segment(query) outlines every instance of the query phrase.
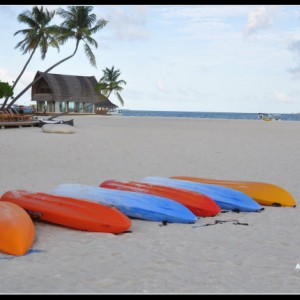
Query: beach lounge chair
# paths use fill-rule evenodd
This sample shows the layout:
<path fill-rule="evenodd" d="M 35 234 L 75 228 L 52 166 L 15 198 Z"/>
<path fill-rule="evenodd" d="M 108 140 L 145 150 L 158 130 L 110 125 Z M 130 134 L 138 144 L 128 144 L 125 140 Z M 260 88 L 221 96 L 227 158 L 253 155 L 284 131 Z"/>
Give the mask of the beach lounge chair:
<path fill-rule="evenodd" d="M 32 116 L 31 115 L 27 115 L 21 114 L 16 111 L 15 110 L 10 108 L 10 109 L 7 110 L 8 114 L 10 114 L 10 115 L 14 120 L 15 121 L 28 121 L 32 120 Z"/>
<path fill-rule="evenodd" d="M 11 109 L 7 109 L 6 112 L 7 110 L 7 115 L 8 113 L 11 117 L 13 122 L 14 121 L 22 121 L 24 120 L 20 114 L 16 113 Z"/>
<path fill-rule="evenodd" d="M 7 111 L 1 111 L 1 114 L 2 118 L 5 122 L 9 122 L 14 121 L 14 117 L 10 115 Z"/>
<path fill-rule="evenodd" d="M 9 119 L 9 115 L 8 117 L 7 114 L 2 111 L 0 111 L 0 122 L 5 122 L 10 121 Z"/>

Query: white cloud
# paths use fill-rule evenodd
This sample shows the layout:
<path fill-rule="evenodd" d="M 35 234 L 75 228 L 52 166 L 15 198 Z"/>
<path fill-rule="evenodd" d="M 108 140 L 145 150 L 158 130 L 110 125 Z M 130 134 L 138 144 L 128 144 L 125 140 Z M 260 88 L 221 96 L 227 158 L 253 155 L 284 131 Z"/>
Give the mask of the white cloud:
<path fill-rule="evenodd" d="M 197 21 L 217 21 L 230 16 L 235 17 L 246 14 L 252 6 L 244 5 L 174 5 L 170 6 L 166 5 L 167 6 L 160 6 L 156 7 L 157 11 L 167 20 L 171 20 L 175 18 L 182 19 L 187 19 L 192 22 Z"/>
<path fill-rule="evenodd" d="M 108 11 L 106 15 L 105 19 L 109 21 L 107 28 L 112 30 L 115 38 L 125 40 L 135 40 L 146 39 L 149 34 L 146 28 L 147 14 L 147 7 L 142 5 L 137 6 L 133 6 L 128 9 L 126 7 L 116 6 L 109 7 Z"/>
<path fill-rule="evenodd" d="M 257 10 L 249 13 L 248 16 L 248 20 L 246 25 L 244 29 L 244 33 L 246 37 L 247 36 L 261 29 L 267 28 L 271 26 L 271 21 L 270 8 L 266 6 L 259 6 Z"/>
<path fill-rule="evenodd" d="M 166 91 L 163 83 L 161 82 L 163 81 L 157 81 L 156 84 L 157 89 L 162 92 L 165 92 Z"/>
<path fill-rule="evenodd" d="M 15 80 L 14 76 L 8 72 L 8 71 L 4 69 L 0 69 L 0 80 L 3 82 L 7 82 L 11 85 L 13 84 L 13 80 Z"/>
<path fill-rule="evenodd" d="M 275 91 L 274 93 L 274 97 L 277 102 L 282 103 L 291 103 L 293 102 L 289 96 L 283 92 L 279 91 Z"/>
<path fill-rule="evenodd" d="M 300 41 L 298 40 L 291 42 L 289 46 L 288 45 L 288 49 L 297 53 L 297 55 L 300 55 Z"/>
<path fill-rule="evenodd" d="M 16 96 L 32 82 L 36 73 L 35 72 L 25 71 L 14 89 L 14 96 Z M 7 82 L 11 85 L 13 85 L 14 80 L 15 81 L 18 74 L 13 75 L 8 71 L 4 69 L 0 69 L 0 80 L 3 82 Z M 31 89 L 30 89 L 22 95 L 19 100 L 17 100 L 16 104 L 21 104 L 19 103 L 26 104 L 26 105 L 32 103 L 30 102 L 31 96 Z"/>
<path fill-rule="evenodd" d="M 164 83 L 162 81 L 158 80 L 156 83 L 156 85 L 157 89 L 161 92 L 166 92 L 164 93 L 168 92 L 165 87 Z"/>
<path fill-rule="evenodd" d="M 295 53 L 295 59 L 298 61 L 300 60 L 300 40 L 295 40 L 291 42 L 288 47 L 289 50 Z M 288 71 L 292 74 L 295 79 L 300 78 L 300 68 L 299 61 L 297 66 L 293 68 L 288 69 Z"/>

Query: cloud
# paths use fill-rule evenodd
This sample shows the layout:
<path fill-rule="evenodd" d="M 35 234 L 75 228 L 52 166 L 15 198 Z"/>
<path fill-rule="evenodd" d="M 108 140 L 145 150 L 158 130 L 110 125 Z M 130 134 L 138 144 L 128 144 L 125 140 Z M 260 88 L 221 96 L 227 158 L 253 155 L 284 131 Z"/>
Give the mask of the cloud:
<path fill-rule="evenodd" d="M 289 44 L 288 49 L 296 54 L 296 60 L 300 61 L 300 40 L 295 40 Z M 300 63 L 297 64 L 299 65 L 293 68 L 288 69 L 289 72 L 296 78 L 300 78 Z"/>
<path fill-rule="evenodd" d="M 205 21 L 221 20 L 225 18 L 232 17 L 238 17 L 248 12 L 251 7 L 246 5 L 167 5 L 163 6 L 157 6 L 157 11 L 167 20 L 173 19 L 175 18 L 179 19 L 188 20 L 191 22 L 204 20 Z"/>
<path fill-rule="evenodd" d="M 157 89 L 161 92 L 168 93 L 168 92 L 165 87 L 165 86 L 162 81 L 158 80 L 156 83 L 156 85 Z"/>
<path fill-rule="evenodd" d="M 300 40 L 296 40 L 298 41 L 294 41 L 289 44 L 288 49 L 297 53 L 297 55 L 299 55 L 300 57 Z"/>
<path fill-rule="evenodd" d="M 270 27 L 271 23 L 270 8 L 269 8 L 265 6 L 259 6 L 257 10 L 249 13 L 248 16 L 248 20 L 246 25 L 244 29 L 244 36 L 248 36 L 260 30 L 260 29 L 264 29 Z"/>
<path fill-rule="evenodd" d="M 125 40 L 142 40 L 147 39 L 149 34 L 146 28 L 147 14 L 147 7 L 142 5 L 137 6 L 131 6 L 129 9 L 125 7 L 115 6 L 109 9 L 106 15 L 105 19 L 109 21 L 107 28 L 112 30 L 115 38 Z"/>
<path fill-rule="evenodd" d="M 289 72 L 293 75 L 294 79 L 299 79 L 300 77 L 300 66 L 297 67 L 288 69 L 288 73 Z"/>
<path fill-rule="evenodd" d="M 162 82 L 163 81 L 157 81 L 156 84 L 158 90 L 160 91 L 164 91 L 164 86 Z"/>
<path fill-rule="evenodd" d="M 14 92 L 14 96 L 16 96 L 32 82 L 36 73 L 35 72 L 25 71 L 19 81 L 15 87 Z M 0 69 L 0 80 L 3 82 L 7 82 L 11 85 L 13 85 L 14 80 L 15 81 L 18 74 L 12 74 L 11 72 L 4 69 Z M 31 95 L 31 89 L 28 90 L 28 91 L 24 93 L 18 101 L 17 99 L 17 104 L 21 103 L 26 104 L 30 103 Z"/>
<path fill-rule="evenodd" d="M 15 80 L 15 79 L 12 74 L 11 75 L 8 71 L 4 69 L 0 69 L 0 80 L 3 82 L 7 82 L 11 85 L 13 84 L 13 80 Z"/>
<path fill-rule="evenodd" d="M 274 97 L 276 101 L 276 102 L 283 103 L 291 103 L 293 102 L 290 97 L 286 94 L 280 91 L 275 91 L 274 93 Z"/>
<path fill-rule="evenodd" d="M 174 24 L 174 28 L 180 36 L 186 39 L 195 39 L 197 40 L 202 39 L 210 40 L 219 39 L 225 37 L 228 41 L 228 35 L 232 35 L 234 32 L 234 26 L 230 23 L 230 19 L 237 19 L 244 15 L 249 11 L 249 7 L 241 5 L 240 6 L 228 5 L 183 5 L 173 6 L 165 6 L 154 9 L 160 17 L 159 21 L 161 25 L 168 27 L 172 21 Z"/>

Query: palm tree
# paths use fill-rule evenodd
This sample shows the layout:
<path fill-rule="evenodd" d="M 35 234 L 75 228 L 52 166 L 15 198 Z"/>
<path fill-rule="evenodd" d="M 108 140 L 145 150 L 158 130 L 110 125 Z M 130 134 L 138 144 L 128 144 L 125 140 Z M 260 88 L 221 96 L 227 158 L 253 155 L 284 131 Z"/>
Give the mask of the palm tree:
<path fill-rule="evenodd" d="M 90 6 L 68 6 L 68 11 L 61 8 L 57 10 L 57 14 L 64 18 L 66 20 L 59 26 L 54 26 L 58 32 L 57 38 L 60 44 L 64 44 L 70 39 L 75 39 L 76 42 L 74 52 L 69 56 L 61 60 L 43 72 L 47 73 L 57 66 L 71 58 L 76 54 L 80 41 L 84 41 L 84 51 L 88 58 L 91 65 L 96 66 L 96 60 L 94 55 L 89 45 L 93 45 L 97 48 L 98 46 L 97 41 L 90 36 L 94 34 L 105 26 L 109 22 L 103 19 L 97 20 L 97 16 L 91 13 L 94 7 Z M 7 107 L 11 107 L 14 104 L 16 100 L 22 96 L 34 83 L 40 80 L 43 76 L 43 74 L 39 76 L 32 82 L 20 93 L 10 103 Z"/>
<path fill-rule="evenodd" d="M 41 58 L 45 59 L 49 46 L 55 47 L 59 50 L 58 42 L 55 38 L 56 31 L 54 27 L 48 25 L 55 15 L 55 11 L 50 12 L 46 9 L 44 12 L 43 7 L 39 8 L 37 6 L 33 6 L 32 11 L 27 10 L 22 13 L 18 15 L 18 21 L 24 23 L 28 25 L 28 29 L 19 30 L 13 35 L 16 35 L 20 33 L 25 35 L 25 38 L 17 44 L 15 48 L 19 48 L 23 53 L 21 54 L 31 53 L 31 54 L 25 65 L 15 81 L 13 82 L 12 89 L 14 89 L 27 67 L 38 47 L 40 48 L 41 54 Z M 9 98 L 7 96 L 1 108 L 3 111 Z"/>
<path fill-rule="evenodd" d="M 100 92 L 108 98 L 111 94 L 113 92 L 115 93 L 122 106 L 124 105 L 124 101 L 121 96 L 119 92 L 123 91 L 123 87 L 121 87 L 122 84 L 126 85 L 126 81 L 122 80 L 118 80 L 118 78 L 121 74 L 120 70 L 117 69 L 115 70 L 113 65 L 111 69 L 107 68 L 106 67 L 103 71 L 104 75 L 100 78 L 99 82 L 96 87 L 96 91 Z"/>

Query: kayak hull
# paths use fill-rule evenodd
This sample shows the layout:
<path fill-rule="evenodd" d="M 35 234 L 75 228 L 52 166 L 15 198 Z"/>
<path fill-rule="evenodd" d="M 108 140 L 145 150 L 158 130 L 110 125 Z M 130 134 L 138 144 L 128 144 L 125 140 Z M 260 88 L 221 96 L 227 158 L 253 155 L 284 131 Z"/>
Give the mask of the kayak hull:
<path fill-rule="evenodd" d="M 290 193 L 284 189 L 276 185 L 262 182 L 246 181 L 221 180 L 215 179 L 204 178 L 184 176 L 173 176 L 169 178 L 176 179 L 187 180 L 201 183 L 218 185 L 227 187 L 243 192 L 251 197 L 261 205 L 270 206 L 279 206 L 296 207 L 296 201 Z"/>
<path fill-rule="evenodd" d="M 134 192 L 115 190 L 92 186 L 77 184 L 62 184 L 53 189 L 52 193 L 63 196 L 73 197 L 93 201 L 107 205 L 113 206 L 129 217 L 134 218 L 152 221 L 175 223 L 193 223 L 198 219 L 192 212 L 182 205 L 172 200 L 166 198 Z"/>
<path fill-rule="evenodd" d="M 0 201 L 0 251 L 11 255 L 18 256 L 25 255 L 33 244 L 35 236 L 35 231 L 33 221 L 25 210 L 16 204 L 4 201 Z"/>
<path fill-rule="evenodd" d="M 132 182 L 122 182 L 115 180 L 108 180 L 103 182 L 99 185 L 100 187 L 128 191 L 144 193 L 159 196 L 173 200 L 180 203 L 189 209 L 194 214 L 199 217 L 209 217 L 217 215 L 221 209 L 211 198 L 205 195 L 182 189 L 170 187 L 131 181 Z"/>
<path fill-rule="evenodd" d="M 69 197 L 63 197 L 55 195 L 43 193 L 36 193 L 24 190 L 13 190 L 7 192 L 2 195 L 1 200 L 17 204 L 27 211 L 32 218 L 75 229 L 85 231 L 112 233 L 117 234 L 128 230 L 131 225 L 131 220 L 117 209 L 93 202 L 89 201 L 85 201 Z"/>
<path fill-rule="evenodd" d="M 249 212 L 258 212 L 264 209 L 257 203 L 257 202 L 250 197 L 244 193 L 237 191 L 233 189 L 221 186 L 188 181 L 186 180 L 173 179 L 165 177 L 160 177 L 151 176 L 143 178 L 142 182 L 143 182 L 181 188 L 204 194 L 212 198 L 223 210 L 227 210 Z"/>

